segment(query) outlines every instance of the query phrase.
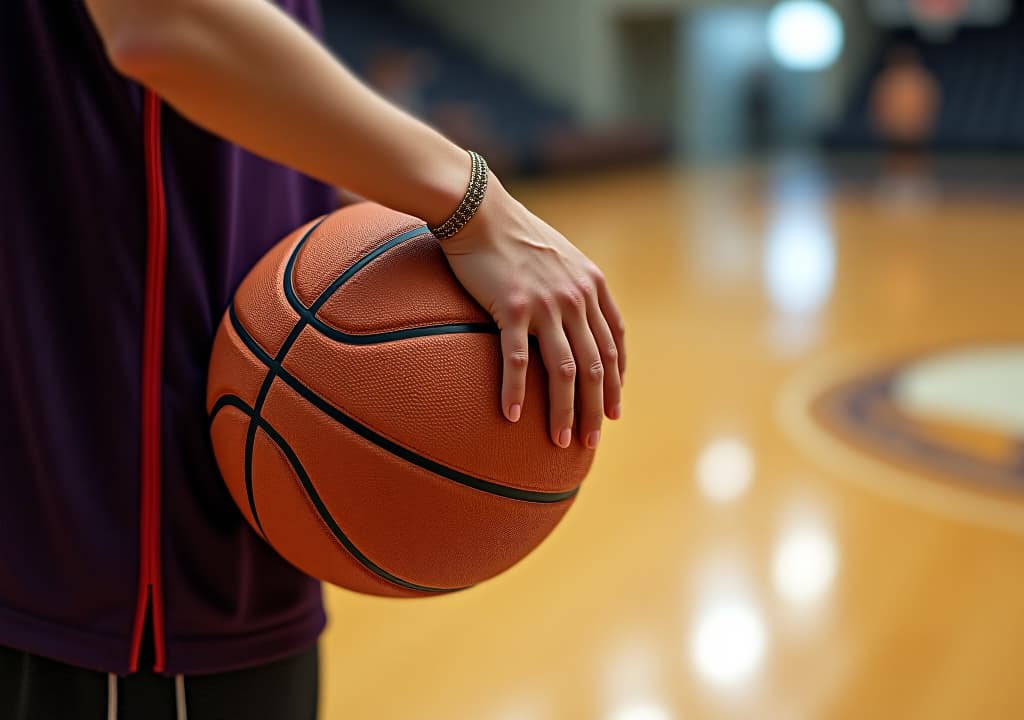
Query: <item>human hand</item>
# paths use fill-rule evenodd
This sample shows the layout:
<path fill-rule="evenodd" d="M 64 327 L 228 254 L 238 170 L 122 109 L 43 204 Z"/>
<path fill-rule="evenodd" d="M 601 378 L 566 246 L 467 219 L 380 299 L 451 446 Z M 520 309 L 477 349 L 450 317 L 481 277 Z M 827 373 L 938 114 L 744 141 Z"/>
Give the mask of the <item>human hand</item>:
<path fill-rule="evenodd" d="M 524 401 L 529 353 L 528 335 L 537 336 L 543 361 L 549 376 L 550 413 L 549 430 L 553 442 L 563 448 L 571 444 L 575 398 L 579 406 L 579 440 L 591 449 L 598 445 L 603 416 L 617 420 L 621 415 L 621 389 L 625 366 L 624 324 L 600 269 L 569 241 L 513 198 L 492 174 L 485 198 L 473 218 L 459 233 L 440 242 L 453 272 L 466 289 L 492 316 L 500 329 L 503 359 L 502 408 L 506 418 L 515 423 L 520 417 Z"/>

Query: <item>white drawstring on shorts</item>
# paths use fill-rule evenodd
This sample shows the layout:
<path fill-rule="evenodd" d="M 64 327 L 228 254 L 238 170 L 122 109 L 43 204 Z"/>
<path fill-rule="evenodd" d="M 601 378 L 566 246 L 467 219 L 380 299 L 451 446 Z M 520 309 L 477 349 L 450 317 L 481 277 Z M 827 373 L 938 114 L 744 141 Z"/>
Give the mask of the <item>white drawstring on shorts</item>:
<path fill-rule="evenodd" d="M 182 674 L 175 675 L 175 686 L 176 708 L 177 715 L 176 720 L 187 720 L 187 707 L 185 689 L 185 680 Z"/>
<path fill-rule="evenodd" d="M 185 690 L 184 676 L 179 674 L 174 677 L 175 683 L 176 720 L 187 720 L 187 706 Z M 118 696 L 117 675 L 114 673 L 108 673 L 108 701 L 107 720 L 117 720 L 118 712 Z"/>
<path fill-rule="evenodd" d="M 117 720 L 117 707 L 118 703 L 117 688 L 117 675 L 114 673 L 108 673 L 108 703 L 107 720 Z"/>

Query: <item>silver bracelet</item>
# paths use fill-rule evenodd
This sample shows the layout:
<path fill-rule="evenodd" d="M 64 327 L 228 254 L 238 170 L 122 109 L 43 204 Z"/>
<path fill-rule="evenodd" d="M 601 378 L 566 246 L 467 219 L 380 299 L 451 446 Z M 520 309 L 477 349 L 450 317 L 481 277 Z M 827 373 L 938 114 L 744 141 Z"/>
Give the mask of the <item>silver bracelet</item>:
<path fill-rule="evenodd" d="M 438 240 L 443 240 L 451 237 L 457 233 L 469 222 L 481 205 L 488 185 L 488 166 L 483 157 L 474 151 L 468 151 L 471 158 L 471 175 L 466 192 L 461 202 L 452 215 L 438 226 L 428 228 Z"/>

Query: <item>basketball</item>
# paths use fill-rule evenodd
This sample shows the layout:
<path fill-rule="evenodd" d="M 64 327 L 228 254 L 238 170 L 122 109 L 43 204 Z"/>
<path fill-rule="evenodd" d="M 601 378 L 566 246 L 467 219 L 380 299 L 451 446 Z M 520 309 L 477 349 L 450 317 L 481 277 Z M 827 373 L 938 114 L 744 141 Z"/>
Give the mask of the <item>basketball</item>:
<path fill-rule="evenodd" d="M 238 508 L 256 531 L 289 562 L 310 575 L 351 590 L 378 595 L 416 597 L 461 590 L 499 574 L 523 558 L 550 533 L 570 507 L 594 455 L 578 441 L 565 450 L 554 445 L 548 435 L 547 376 L 537 351 L 531 353 L 522 418 L 515 424 L 504 418 L 500 409 L 501 355 L 498 328 L 453 276 L 438 241 L 420 220 L 368 202 L 334 212 L 295 231 L 266 254 L 242 282 L 217 331 L 210 362 L 207 395 L 213 449 L 222 475 Z"/>

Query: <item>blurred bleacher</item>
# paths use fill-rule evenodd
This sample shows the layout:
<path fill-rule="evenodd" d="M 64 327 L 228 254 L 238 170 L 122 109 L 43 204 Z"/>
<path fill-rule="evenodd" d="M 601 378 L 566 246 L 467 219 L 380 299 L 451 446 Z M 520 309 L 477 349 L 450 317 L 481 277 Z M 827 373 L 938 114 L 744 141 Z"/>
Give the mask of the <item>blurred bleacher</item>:
<path fill-rule="evenodd" d="M 384 95 L 442 131 L 459 144 L 481 151 L 497 171 L 521 173 L 585 169 L 663 157 L 669 149 L 668 138 L 647 129 L 629 126 L 595 129 L 585 127 L 563 106 L 536 93 L 515 77 L 445 34 L 428 19 L 412 15 L 389 0 L 323 0 L 326 42 L 348 66 Z"/>
<path fill-rule="evenodd" d="M 929 146 L 938 151 L 985 153 L 1021 153 L 1024 149 L 1024 6 L 1018 3 L 1010 19 L 996 27 L 961 28 L 952 39 L 945 42 L 932 42 L 922 39 L 912 30 L 889 31 L 884 37 L 875 56 L 837 125 L 825 137 L 825 147 L 834 150 L 862 150 L 879 147 L 879 138 L 871 123 L 871 91 L 883 67 L 889 49 L 898 46 L 910 46 L 916 50 L 923 64 L 934 77 L 940 89 L 941 101 L 936 125 Z"/>

